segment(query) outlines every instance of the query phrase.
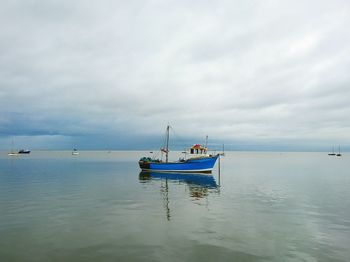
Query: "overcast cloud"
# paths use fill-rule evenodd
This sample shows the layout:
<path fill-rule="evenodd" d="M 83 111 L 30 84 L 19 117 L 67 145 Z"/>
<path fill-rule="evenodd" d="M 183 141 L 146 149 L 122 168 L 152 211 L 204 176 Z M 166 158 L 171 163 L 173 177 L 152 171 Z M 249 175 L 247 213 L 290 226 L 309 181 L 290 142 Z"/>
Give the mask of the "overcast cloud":
<path fill-rule="evenodd" d="M 71 148 L 73 144 L 83 148 L 135 148 L 149 145 L 162 135 L 168 122 L 185 139 L 203 139 L 207 134 L 214 140 L 231 144 L 233 149 L 250 145 L 250 149 L 259 149 L 259 145 L 270 143 L 280 150 L 288 150 L 288 146 L 298 144 L 311 148 L 319 146 L 328 149 L 333 145 L 349 146 L 350 132 L 350 2 L 346 0 L 270 1 L 198 1 L 119 1 L 113 0 L 88 1 L 0 0 L 0 148 L 7 149 L 12 136 L 16 141 L 34 148 Z"/>

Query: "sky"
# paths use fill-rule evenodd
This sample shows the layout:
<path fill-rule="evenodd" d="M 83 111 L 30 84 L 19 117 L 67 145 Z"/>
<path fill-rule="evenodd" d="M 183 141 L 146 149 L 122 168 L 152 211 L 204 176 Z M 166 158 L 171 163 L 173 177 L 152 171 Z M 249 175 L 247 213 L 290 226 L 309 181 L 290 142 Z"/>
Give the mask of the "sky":
<path fill-rule="evenodd" d="M 350 0 L 297 0 L 289 1 L 265 0 L 190 1 L 180 0 L 127 0 L 72 1 L 58 0 L 0 0 L 0 149 L 7 150 L 13 145 L 18 148 L 45 149 L 130 149 L 134 150 L 158 148 L 162 144 L 166 126 L 170 124 L 175 135 L 170 135 L 181 144 L 203 143 L 208 134 L 211 147 L 220 147 L 223 142 L 228 150 L 329 151 L 333 145 L 350 151 Z"/>

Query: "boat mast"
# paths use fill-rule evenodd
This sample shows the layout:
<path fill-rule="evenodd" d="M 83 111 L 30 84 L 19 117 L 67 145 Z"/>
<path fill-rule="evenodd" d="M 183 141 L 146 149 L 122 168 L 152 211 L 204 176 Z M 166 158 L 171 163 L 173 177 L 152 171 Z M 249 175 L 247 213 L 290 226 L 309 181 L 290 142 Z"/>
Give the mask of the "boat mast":
<path fill-rule="evenodd" d="M 14 153 L 14 139 L 12 136 L 11 149 L 11 153 Z"/>
<path fill-rule="evenodd" d="M 168 155 L 169 147 L 168 149 L 169 145 L 169 131 L 170 127 L 168 124 L 166 131 L 166 149 L 165 147 L 166 153 L 165 151 L 166 155 L 166 162 L 168 162 Z"/>

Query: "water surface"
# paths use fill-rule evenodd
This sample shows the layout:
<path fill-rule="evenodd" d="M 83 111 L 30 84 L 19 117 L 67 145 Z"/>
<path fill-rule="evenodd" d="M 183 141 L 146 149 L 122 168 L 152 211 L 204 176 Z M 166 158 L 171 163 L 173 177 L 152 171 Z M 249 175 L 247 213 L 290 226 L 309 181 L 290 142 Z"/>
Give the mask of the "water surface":
<path fill-rule="evenodd" d="M 141 173 L 136 162 L 145 152 L 129 152 L 111 151 L 82 152 L 76 157 L 67 151 L 53 152 L 35 151 L 28 155 L 8 157 L 5 151 L 0 153 L 0 261 L 348 261 L 350 256 L 350 159 L 345 153 L 343 157 L 330 157 L 324 153 L 260 153 L 228 152 L 221 160 L 221 175 L 214 171 L 213 176 L 191 175 L 184 176 Z"/>

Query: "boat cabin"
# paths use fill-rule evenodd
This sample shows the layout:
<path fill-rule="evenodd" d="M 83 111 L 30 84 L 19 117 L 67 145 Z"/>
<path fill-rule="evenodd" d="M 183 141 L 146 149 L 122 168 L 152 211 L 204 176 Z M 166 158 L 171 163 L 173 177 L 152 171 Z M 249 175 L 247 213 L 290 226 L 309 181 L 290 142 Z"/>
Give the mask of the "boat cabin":
<path fill-rule="evenodd" d="M 189 153 L 193 155 L 206 155 L 207 153 L 207 148 L 199 144 L 197 144 L 193 145 L 189 150 Z"/>

